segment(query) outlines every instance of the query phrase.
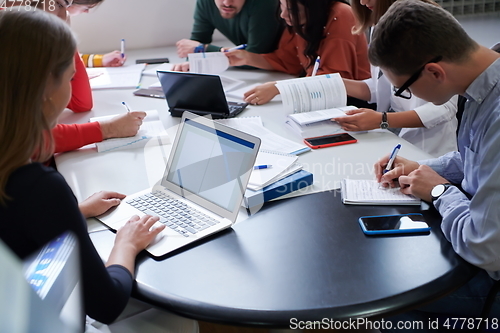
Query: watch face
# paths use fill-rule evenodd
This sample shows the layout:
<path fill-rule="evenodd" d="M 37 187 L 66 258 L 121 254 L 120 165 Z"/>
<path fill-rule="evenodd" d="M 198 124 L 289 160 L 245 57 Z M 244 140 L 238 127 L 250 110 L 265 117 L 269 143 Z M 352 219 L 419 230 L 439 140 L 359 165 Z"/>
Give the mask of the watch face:
<path fill-rule="evenodd" d="M 431 194 L 432 197 L 436 198 L 443 194 L 446 188 L 444 184 L 438 184 L 432 189 Z"/>
<path fill-rule="evenodd" d="M 383 122 L 380 124 L 380 128 L 383 129 L 387 129 L 389 124 L 387 122 Z"/>

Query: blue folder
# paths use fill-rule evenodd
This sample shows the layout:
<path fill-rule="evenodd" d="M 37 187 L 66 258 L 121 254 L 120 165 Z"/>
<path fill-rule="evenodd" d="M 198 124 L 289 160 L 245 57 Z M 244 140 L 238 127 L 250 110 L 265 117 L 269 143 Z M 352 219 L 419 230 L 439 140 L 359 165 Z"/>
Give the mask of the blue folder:
<path fill-rule="evenodd" d="M 310 185 L 313 183 L 313 175 L 305 170 L 301 170 L 259 190 L 255 191 L 247 189 L 245 193 L 244 202 L 245 206 L 249 208 L 262 205 L 263 203 L 300 189 Z"/>

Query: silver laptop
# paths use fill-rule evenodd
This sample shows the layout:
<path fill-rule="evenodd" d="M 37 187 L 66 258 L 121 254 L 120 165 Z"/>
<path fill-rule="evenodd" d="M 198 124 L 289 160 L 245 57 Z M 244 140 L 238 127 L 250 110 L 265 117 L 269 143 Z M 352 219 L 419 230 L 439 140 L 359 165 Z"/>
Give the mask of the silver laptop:
<path fill-rule="evenodd" d="M 185 112 L 183 116 L 176 135 L 163 177 L 160 183 L 151 188 L 129 196 L 114 210 L 97 218 L 112 229 L 117 230 L 134 214 L 141 216 L 148 214 L 160 217 L 160 222 L 168 226 L 147 249 L 154 256 L 162 256 L 181 247 L 219 231 L 231 227 L 236 219 L 251 172 L 260 146 L 260 139 L 250 135 L 214 122 L 210 119 Z"/>

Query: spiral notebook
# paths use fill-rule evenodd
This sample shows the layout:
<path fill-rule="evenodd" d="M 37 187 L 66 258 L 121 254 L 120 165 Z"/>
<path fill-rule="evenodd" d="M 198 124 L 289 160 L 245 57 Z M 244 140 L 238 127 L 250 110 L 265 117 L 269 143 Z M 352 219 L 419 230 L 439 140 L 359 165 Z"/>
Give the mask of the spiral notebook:
<path fill-rule="evenodd" d="M 269 150 L 260 150 L 256 160 L 255 165 L 271 165 L 271 168 L 252 170 L 249 182 L 247 188 L 255 191 L 260 189 L 301 170 L 303 166 L 297 162 L 298 156 L 287 154 Z"/>

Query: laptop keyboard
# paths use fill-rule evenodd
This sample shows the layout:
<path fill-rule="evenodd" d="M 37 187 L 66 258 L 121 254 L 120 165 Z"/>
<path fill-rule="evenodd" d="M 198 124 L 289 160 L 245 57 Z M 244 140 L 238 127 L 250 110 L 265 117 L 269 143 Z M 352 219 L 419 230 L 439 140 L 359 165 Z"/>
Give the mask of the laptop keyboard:
<path fill-rule="evenodd" d="M 146 194 L 126 202 L 137 209 L 146 214 L 160 217 L 159 221 L 185 237 L 189 237 L 220 222 L 190 207 L 186 204 L 169 196 L 163 192 L 157 191 L 155 192 Z"/>
<path fill-rule="evenodd" d="M 229 111 L 230 115 L 231 114 L 239 111 L 244 108 L 244 106 L 238 105 L 229 105 L 231 104 L 228 105 Z"/>

